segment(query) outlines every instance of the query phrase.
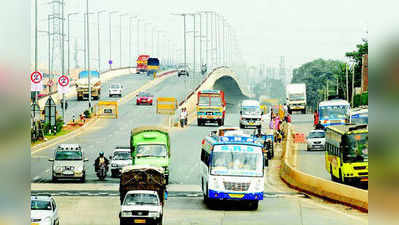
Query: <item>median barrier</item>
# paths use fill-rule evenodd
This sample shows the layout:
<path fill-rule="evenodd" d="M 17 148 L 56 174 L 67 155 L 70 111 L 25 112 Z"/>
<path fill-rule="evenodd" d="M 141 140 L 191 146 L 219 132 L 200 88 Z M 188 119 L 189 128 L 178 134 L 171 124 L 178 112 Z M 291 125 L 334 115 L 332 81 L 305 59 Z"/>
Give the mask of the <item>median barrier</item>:
<path fill-rule="evenodd" d="M 280 176 L 284 182 L 285 182 L 290 186 L 296 189 L 324 198 L 351 206 L 360 210 L 368 212 L 368 191 L 356 188 L 320 178 L 304 173 L 294 168 L 293 157 L 295 153 L 295 146 L 293 140 L 293 135 L 287 135 L 287 140 L 283 144 L 283 153 L 280 171 Z"/>

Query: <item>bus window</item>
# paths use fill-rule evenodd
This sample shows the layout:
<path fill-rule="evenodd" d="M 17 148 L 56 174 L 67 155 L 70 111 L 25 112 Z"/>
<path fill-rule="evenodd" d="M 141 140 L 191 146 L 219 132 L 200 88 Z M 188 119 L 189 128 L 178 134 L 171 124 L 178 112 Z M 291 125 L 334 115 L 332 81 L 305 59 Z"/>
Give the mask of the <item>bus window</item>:
<path fill-rule="evenodd" d="M 367 162 L 368 160 L 368 135 L 367 133 L 365 134 L 354 134 L 346 135 L 343 139 L 344 152 L 343 157 L 344 162 Z"/>

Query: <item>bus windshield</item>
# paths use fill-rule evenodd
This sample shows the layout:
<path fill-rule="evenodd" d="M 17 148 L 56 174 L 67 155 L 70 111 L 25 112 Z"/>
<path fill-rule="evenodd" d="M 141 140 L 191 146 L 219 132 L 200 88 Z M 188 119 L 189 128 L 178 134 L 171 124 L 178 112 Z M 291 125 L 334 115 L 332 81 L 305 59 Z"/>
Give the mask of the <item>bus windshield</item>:
<path fill-rule="evenodd" d="M 346 135 L 343 139 L 343 145 L 345 149 L 343 155 L 344 159 L 344 162 L 367 162 L 368 160 L 368 135 L 369 134 L 366 133 L 362 134 L 356 134 Z"/>
<path fill-rule="evenodd" d="M 305 98 L 304 93 L 299 93 L 295 94 L 290 94 L 289 96 L 289 100 L 294 101 L 303 101 Z"/>
<path fill-rule="evenodd" d="M 211 174 L 214 175 L 241 176 L 263 176 L 263 159 L 261 147 L 242 145 L 215 145 L 212 155 L 211 164 Z"/>
<path fill-rule="evenodd" d="M 368 114 L 356 114 L 358 115 L 353 115 L 351 119 L 351 123 L 354 124 L 358 125 L 363 124 L 368 124 Z"/>
<path fill-rule="evenodd" d="M 331 119 L 335 119 L 339 120 L 346 119 L 348 114 L 349 106 L 345 105 L 335 105 L 333 106 L 324 106 L 319 108 L 319 111 L 320 119 L 324 120 Z"/>

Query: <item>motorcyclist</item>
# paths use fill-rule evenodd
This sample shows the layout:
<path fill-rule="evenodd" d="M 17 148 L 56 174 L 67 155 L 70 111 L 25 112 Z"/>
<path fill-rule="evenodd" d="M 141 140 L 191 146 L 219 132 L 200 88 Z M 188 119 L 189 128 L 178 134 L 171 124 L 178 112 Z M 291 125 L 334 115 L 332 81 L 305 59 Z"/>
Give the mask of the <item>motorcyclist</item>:
<path fill-rule="evenodd" d="M 101 164 L 104 163 L 106 168 L 106 171 L 108 171 L 109 160 L 104 156 L 104 152 L 100 152 L 98 157 L 96 158 L 94 166 L 95 166 L 95 170 L 97 173 L 99 169 Z"/>
<path fill-rule="evenodd" d="M 316 130 L 325 130 L 325 128 L 321 123 L 319 120 L 315 127 Z"/>

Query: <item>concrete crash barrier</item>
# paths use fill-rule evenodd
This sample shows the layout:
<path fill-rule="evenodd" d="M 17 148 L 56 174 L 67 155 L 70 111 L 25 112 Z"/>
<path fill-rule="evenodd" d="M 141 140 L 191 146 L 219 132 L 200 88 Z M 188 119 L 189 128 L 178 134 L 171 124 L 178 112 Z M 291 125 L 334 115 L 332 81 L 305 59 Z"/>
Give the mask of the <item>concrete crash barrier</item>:
<path fill-rule="evenodd" d="M 347 205 L 351 206 L 360 210 L 368 212 L 368 191 L 356 188 L 346 185 L 327 180 L 310 175 L 302 172 L 298 170 L 293 167 L 293 158 L 295 150 L 293 140 L 291 135 L 288 135 L 288 139 L 283 145 L 283 156 L 280 171 L 280 177 L 290 186 L 305 192 L 324 198 Z"/>

